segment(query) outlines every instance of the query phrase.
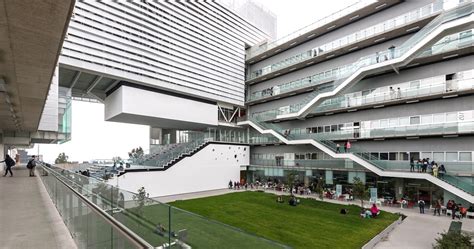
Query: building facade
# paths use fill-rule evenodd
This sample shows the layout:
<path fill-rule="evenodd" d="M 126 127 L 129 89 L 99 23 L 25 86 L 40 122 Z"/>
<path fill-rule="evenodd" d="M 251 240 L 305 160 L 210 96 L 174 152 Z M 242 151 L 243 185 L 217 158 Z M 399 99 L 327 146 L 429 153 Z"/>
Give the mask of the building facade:
<path fill-rule="evenodd" d="M 249 126 L 250 162 L 242 176 L 248 181 L 286 181 L 288 174 L 296 174 L 300 182 L 307 186 L 322 181 L 328 189 L 341 185 L 344 194 L 349 191 L 355 177 L 376 189 L 379 202 L 405 198 L 412 206 L 419 198 L 429 203 L 439 200 L 455 199 L 467 203 L 472 202 L 473 187 L 474 107 L 473 89 L 474 75 L 472 1 L 368 1 L 361 6 L 327 21 L 322 21 L 288 40 L 274 42 L 247 50 L 247 72 L 246 119 L 238 124 Z M 431 164 L 444 165 L 446 171 L 434 178 L 430 172 Z M 428 173 L 418 173 L 417 160 L 429 160 Z M 412 162 L 415 172 L 409 171 Z"/>

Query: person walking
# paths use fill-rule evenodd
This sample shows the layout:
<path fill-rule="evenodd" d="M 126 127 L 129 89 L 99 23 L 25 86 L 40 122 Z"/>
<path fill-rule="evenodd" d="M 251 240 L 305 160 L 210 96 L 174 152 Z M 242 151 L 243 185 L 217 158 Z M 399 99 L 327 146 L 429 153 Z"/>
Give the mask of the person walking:
<path fill-rule="evenodd" d="M 340 145 L 338 142 L 336 145 L 336 153 L 340 153 Z"/>
<path fill-rule="evenodd" d="M 6 153 L 5 158 L 2 162 L 1 160 L 0 163 L 2 163 L 4 162 L 6 166 L 5 168 L 5 172 L 3 176 L 5 177 L 9 171 L 10 175 L 11 178 L 13 175 L 11 168 L 12 167 L 15 165 L 15 161 L 7 154 Z"/>
<path fill-rule="evenodd" d="M 418 159 L 416 164 L 417 168 L 417 171 L 418 173 L 421 172 L 422 164 L 421 160 L 419 159 Z"/>
<path fill-rule="evenodd" d="M 440 216 L 441 206 L 441 201 L 439 200 L 437 200 L 435 206 L 434 213 L 434 217 L 437 213 L 439 217 Z"/>
<path fill-rule="evenodd" d="M 424 201 L 420 199 L 418 202 L 419 207 L 420 211 L 420 214 L 424 214 L 425 203 Z"/>
<path fill-rule="evenodd" d="M 348 153 L 349 153 L 351 148 L 351 144 L 349 140 L 345 143 L 345 152 Z"/>
<path fill-rule="evenodd" d="M 34 177 L 35 176 L 34 172 L 36 165 L 36 157 L 34 154 L 30 160 L 29 160 L 27 164 L 27 168 L 29 169 L 29 175 L 30 177 Z"/>
<path fill-rule="evenodd" d="M 410 159 L 410 172 L 414 172 L 415 171 L 414 168 L 415 164 L 413 155 Z"/>
<path fill-rule="evenodd" d="M 441 178 L 444 178 L 444 174 L 445 176 L 446 170 L 444 164 L 441 164 L 441 165 L 438 170 L 438 172 Z"/>

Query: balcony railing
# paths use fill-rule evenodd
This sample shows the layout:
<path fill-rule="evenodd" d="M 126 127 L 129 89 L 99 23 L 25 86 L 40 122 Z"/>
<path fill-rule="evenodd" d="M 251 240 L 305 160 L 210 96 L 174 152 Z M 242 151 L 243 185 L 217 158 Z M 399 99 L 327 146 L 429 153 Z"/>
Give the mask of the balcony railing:
<path fill-rule="evenodd" d="M 133 193 L 93 179 L 60 168 L 43 166 L 41 179 L 56 206 L 79 248 L 237 248 L 287 248 L 289 247 L 247 233 L 241 230 L 171 206 L 151 199 L 145 194 Z"/>
<path fill-rule="evenodd" d="M 367 1 L 360 1 L 332 14 L 321 19 L 292 33 L 288 35 L 276 40 L 269 43 L 265 45 L 257 46 L 250 48 L 247 54 L 247 59 L 254 57 L 266 51 L 283 44 L 291 40 L 309 32 L 319 27 L 321 27 L 329 23 L 338 19 L 372 4 L 376 2 L 376 0 L 369 0 Z"/>
<path fill-rule="evenodd" d="M 343 130 L 331 132 L 315 133 L 298 133 L 297 130 L 290 130 L 289 134 L 294 138 L 299 139 L 303 139 L 310 138 L 318 140 L 324 139 L 325 140 L 337 140 L 360 139 L 382 138 L 399 137 L 425 136 L 442 135 L 465 134 L 474 133 L 474 121 L 467 121 L 463 122 L 456 122 L 433 124 L 410 125 L 397 127 L 377 128 L 356 128 L 348 130 Z"/>
<path fill-rule="evenodd" d="M 319 159 L 298 159 L 294 160 L 262 159 L 250 159 L 250 166 L 258 167 L 260 166 L 290 169 L 326 169 L 331 170 L 335 169 L 348 170 L 366 170 L 365 168 L 356 163 L 349 160 L 339 159 L 327 159 L 323 160 Z M 440 161 L 436 164 L 445 166 L 447 172 L 452 175 L 463 175 L 470 176 L 474 174 L 474 162 L 454 162 Z M 385 165 L 385 169 L 393 171 L 410 171 L 410 161 L 388 160 L 374 160 L 380 165 Z M 415 171 L 418 171 L 417 167 L 415 165 Z"/>
<path fill-rule="evenodd" d="M 458 36 L 463 32 L 448 36 L 444 38 L 429 49 L 423 52 L 418 58 L 426 57 L 441 53 L 445 53 L 450 51 L 454 51 L 462 48 L 469 47 L 474 45 L 474 36 L 471 32 L 466 31 L 466 36 L 460 37 Z M 324 93 L 333 90 L 337 85 L 330 85 L 314 91 L 304 100 L 300 103 L 294 104 L 252 114 L 252 116 L 257 118 L 259 120 L 270 120 L 274 119 L 279 115 L 288 114 L 296 112 L 306 105 L 308 101 L 307 99 L 311 99 L 318 94 Z M 326 83 L 329 78 L 341 77 L 346 74 L 348 68 L 344 67 L 330 70 L 325 73 L 315 75 L 322 81 Z M 288 89 L 292 91 L 309 86 L 313 84 L 318 85 L 320 81 L 318 80 L 312 80 L 312 76 L 303 79 L 294 84 L 290 84 Z M 341 101 L 341 97 L 337 97 L 325 101 L 320 105 L 313 108 L 314 112 L 319 112 L 324 111 L 328 102 L 330 103 L 334 99 L 336 102 Z M 469 83 L 458 84 L 458 89 L 463 91 L 469 89 Z M 384 55 L 380 54 L 375 59 L 383 60 Z M 404 90 L 408 99 L 410 94 L 416 94 L 413 91 L 409 93 Z M 450 86 L 450 82 L 447 82 L 446 89 L 455 88 Z M 446 39 L 454 36 L 458 38 L 455 39 Z M 264 98 L 268 98 L 269 96 L 260 95 Z M 454 86 L 456 85 L 456 81 L 452 81 Z M 275 96 L 273 89 L 271 96 Z M 278 95 L 282 92 L 277 91 Z M 389 97 L 392 93 L 388 93 Z"/>
<path fill-rule="evenodd" d="M 292 65 L 302 62 L 314 57 L 324 55 L 343 47 L 350 46 L 359 42 L 393 30 L 398 28 L 423 19 L 436 13 L 438 13 L 443 10 L 443 2 L 436 2 L 422 7 L 378 24 L 343 37 L 307 51 L 290 57 L 284 60 L 265 67 L 252 72 L 247 80 L 253 79 Z"/>

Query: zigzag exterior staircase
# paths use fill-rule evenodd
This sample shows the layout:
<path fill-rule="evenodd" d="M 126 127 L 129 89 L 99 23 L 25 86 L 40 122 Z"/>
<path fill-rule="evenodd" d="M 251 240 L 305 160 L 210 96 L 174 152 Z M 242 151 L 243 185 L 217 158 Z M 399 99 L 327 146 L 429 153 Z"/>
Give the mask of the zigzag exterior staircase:
<path fill-rule="evenodd" d="M 408 64 L 421 53 L 426 49 L 430 47 L 440 39 L 446 35 L 462 31 L 466 29 L 471 28 L 474 22 L 474 15 L 473 13 L 474 3 L 463 4 L 456 8 L 445 12 L 441 14 L 413 36 L 392 53 L 395 54 L 402 54 L 385 61 L 371 64 L 359 68 L 348 77 L 337 80 L 333 85 L 337 86 L 333 91 L 322 93 L 315 92 L 306 97 L 311 100 L 305 104 L 308 101 L 303 101 L 304 106 L 296 112 L 277 115 L 275 119 L 286 119 L 303 118 L 311 112 L 312 108 L 319 104 L 323 101 L 340 93 L 344 90 L 351 87 L 365 77 L 366 75 L 391 69 L 395 70 Z M 404 52 L 402 50 L 408 47 L 409 49 Z"/>
<path fill-rule="evenodd" d="M 360 80 L 366 75 L 378 71 L 384 70 L 389 67 L 396 68 L 407 64 L 415 57 L 427 47 L 430 46 L 440 38 L 448 34 L 457 32 L 467 28 L 474 23 L 474 2 L 462 5 L 455 9 L 446 12 L 440 15 L 424 28 L 414 35 L 426 33 L 430 32 L 416 44 L 400 57 L 383 62 L 360 68 L 347 78 L 335 89 L 331 92 L 320 94 L 314 98 L 300 110 L 296 113 L 280 115 L 276 118 L 302 118 L 306 116 L 314 105 L 327 98 L 335 95 L 347 87 L 351 86 Z M 270 134 L 286 144 L 293 145 L 310 144 L 334 158 L 343 159 L 349 159 L 361 165 L 377 175 L 385 177 L 393 177 L 415 179 L 424 179 L 456 195 L 470 203 L 474 203 L 474 196 L 460 188 L 447 182 L 426 173 L 405 172 L 385 170 L 366 159 L 351 153 L 337 153 L 327 145 L 323 144 L 328 141 L 319 141 L 312 139 L 302 139 L 292 140 L 288 138 L 291 136 L 285 136 L 277 132 L 277 130 L 284 130 L 275 124 L 262 122 L 257 120 L 246 120 L 248 121 L 239 122 L 238 125 L 249 125 L 262 134 Z M 407 42 L 413 41 L 410 38 Z"/>

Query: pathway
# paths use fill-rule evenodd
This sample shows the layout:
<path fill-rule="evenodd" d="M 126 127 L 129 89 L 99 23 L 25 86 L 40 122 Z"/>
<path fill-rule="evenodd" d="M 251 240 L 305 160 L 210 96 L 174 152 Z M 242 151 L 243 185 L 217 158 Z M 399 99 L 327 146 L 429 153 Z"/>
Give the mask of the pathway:
<path fill-rule="evenodd" d="M 28 177 L 28 170 L 23 166 L 16 166 L 12 168 L 14 176 L 0 177 L 0 248 L 17 249 L 27 249 L 31 248 L 38 249 L 46 249 L 65 248 L 72 249 L 77 248 L 70 234 L 62 220 L 39 177 Z"/>

